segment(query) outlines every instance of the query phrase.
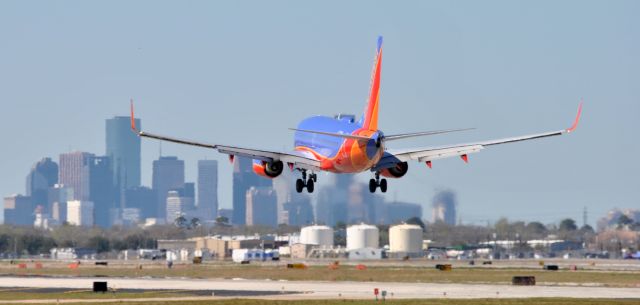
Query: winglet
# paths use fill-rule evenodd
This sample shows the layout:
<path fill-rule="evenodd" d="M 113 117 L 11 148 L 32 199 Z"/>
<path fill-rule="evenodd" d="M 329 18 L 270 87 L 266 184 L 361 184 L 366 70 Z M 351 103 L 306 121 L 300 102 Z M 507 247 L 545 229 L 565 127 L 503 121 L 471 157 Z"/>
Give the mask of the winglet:
<path fill-rule="evenodd" d="M 567 129 L 566 130 L 567 133 L 573 132 L 577 127 L 579 123 L 580 120 L 583 103 L 583 101 L 581 101 L 579 105 L 576 117 L 571 127 Z"/>
<path fill-rule="evenodd" d="M 131 128 L 132 130 L 137 132 L 136 123 L 135 125 L 134 108 L 133 99 L 131 99 L 130 102 L 130 110 Z"/>

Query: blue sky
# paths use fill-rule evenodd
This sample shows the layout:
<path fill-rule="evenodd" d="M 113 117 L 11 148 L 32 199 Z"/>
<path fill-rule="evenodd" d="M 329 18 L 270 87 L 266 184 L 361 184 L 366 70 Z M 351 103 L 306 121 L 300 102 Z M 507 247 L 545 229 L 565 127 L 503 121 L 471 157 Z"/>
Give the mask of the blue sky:
<path fill-rule="evenodd" d="M 581 220 L 583 206 L 589 209 L 591 223 L 612 207 L 640 207 L 639 162 L 640 98 L 640 18 L 640 1 L 476 1 L 408 2 L 340 1 L 301 2 L 201 1 L 1 1 L 0 6 L 0 130 L 1 153 L 0 194 L 23 193 L 26 174 L 36 160 L 75 149 L 104 154 L 104 119 L 116 115 L 128 115 L 128 99 L 134 98 L 145 130 L 217 143 L 284 150 L 292 147 L 292 133 L 286 129 L 310 114 L 361 113 L 366 99 L 377 34 L 385 37 L 381 97 L 380 126 L 387 134 L 448 128 L 476 127 L 476 131 L 390 143 L 393 148 L 424 146 L 490 139 L 569 127 L 580 99 L 584 98 L 583 120 L 577 132 L 569 136 L 493 147 L 471 156 L 469 165 L 456 158 L 435 162 L 432 170 L 413 162 L 406 178 L 390 181 L 388 198 L 428 204 L 437 188 L 450 188 L 457 191 L 462 222 L 485 223 L 504 216 L 514 219 L 554 222 L 566 216 Z M 186 159 L 188 181 L 195 181 L 197 159 L 220 159 L 220 203 L 230 207 L 231 191 L 231 167 L 224 156 L 202 149 L 163 143 L 163 153 Z M 158 142 L 143 141 L 143 184 L 150 185 L 151 163 L 158 155 Z M 330 177 L 321 174 L 320 185 Z"/>

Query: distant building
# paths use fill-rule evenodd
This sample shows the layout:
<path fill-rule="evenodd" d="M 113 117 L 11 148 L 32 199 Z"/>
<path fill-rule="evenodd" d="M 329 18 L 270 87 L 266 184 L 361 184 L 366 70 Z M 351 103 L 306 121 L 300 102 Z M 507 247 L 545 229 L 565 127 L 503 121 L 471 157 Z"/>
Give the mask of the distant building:
<path fill-rule="evenodd" d="M 58 183 L 58 164 L 53 161 L 49 158 L 44 158 L 35 164 L 34 165 L 27 176 L 26 183 L 26 196 L 30 196 L 33 202 L 33 206 L 39 205 L 43 206 L 46 211 L 43 212 L 49 212 L 50 206 L 48 199 L 48 189 Z"/>
<path fill-rule="evenodd" d="M 153 189 L 146 187 L 136 187 L 125 190 L 125 209 L 128 208 L 138 209 L 140 218 L 142 219 L 154 217 L 157 214 L 156 207 L 157 200 L 155 191 Z"/>
<path fill-rule="evenodd" d="M 443 222 L 449 225 L 456 225 L 456 197 L 454 192 L 449 190 L 444 190 L 438 192 L 434 197 L 432 203 L 432 222 Z"/>
<path fill-rule="evenodd" d="M 313 207 L 312 207 L 310 198 L 307 196 L 299 196 L 295 201 L 285 202 L 283 205 L 283 210 L 281 219 L 279 223 L 284 223 L 290 225 L 296 226 L 300 226 L 309 225 L 314 223 Z"/>
<path fill-rule="evenodd" d="M 92 227 L 94 224 L 94 202 L 89 201 L 74 200 L 67 202 L 67 222 L 71 225 L 81 226 L 86 227 Z"/>
<path fill-rule="evenodd" d="M 90 164 L 95 155 L 85 152 L 71 152 L 69 153 L 64 153 L 59 156 L 59 183 L 64 185 L 73 189 L 73 200 L 90 200 Z"/>
<path fill-rule="evenodd" d="M 168 157 L 161 157 L 153 162 L 152 188 L 157 193 L 156 217 L 166 219 L 167 217 L 166 213 L 167 209 L 166 205 L 168 192 L 171 190 L 183 187 L 185 181 L 184 174 L 184 161 L 180 160 L 176 157 L 166 156 Z"/>
<path fill-rule="evenodd" d="M 233 182 L 233 212 L 232 223 L 235 225 L 242 225 L 246 223 L 246 205 L 247 191 L 252 187 L 272 187 L 272 180 L 264 177 L 259 176 L 253 172 L 253 164 L 251 159 L 242 157 L 238 157 L 234 159 Z"/>
<path fill-rule="evenodd" d="M 32 226 L 34 222 L 34 207 L 32 203 L 31 197 L 27 196 L 17 195 L 12 195 L 4 198 L 4 223 L 7 224 L 17 225 Z"/>
<path fill-rule="evenodd" d="M 110 168 L 113 173 L 113 185 L 115 185 L 120 193 L 127 189 L 141 186 L 141 139 L 131 131 L 131 118 L 128 116 L 117 116 L 106 120 L 106 154 L 111 160 Z M 138 128 L 142 128 L 140 119 L 135 119 L 135 123 Z"/>
<path fill-rule="evenodd" d="M 422 218 L 422 207 L 420 204 L 401 202 L 392 202 L 384 205 L 385 211 L 380 220 L 379 223 L 386 224 L 397 224 L 405 221 L 411 218 L 416 217 L 420 219 Z"/>
<path fill-rule="evenodd" d="M 50 204 L 49 210 L 52 218 L 62 225 L 67 219 L 67 209 L 66 202 L 73 200 L 73 189 L 65 186 L 61 184 L 57 184 L 48 190 L 48 201 Z"/>
<path fill-rule="evenodd" d="M 167 200 L 166 205 L 167 209 L 166 214 L 166 223 L 173 223 L 178 217 L 183 216 L 187 217 L 193 215 L 190 215 L 194 209 L 194 197 L 190 194 L 186 194 L 178 190 L 173 190 L 168 192 Z"/>
<path fill-rule="evenodd" d="M 217 186 L 218 188 L 218 164 L 216 160 L 198 160 L 198 179 L 197 184 L 198 188 L 197 201 L 198 211 L 202 220 L 212 220 L 217 217 L 218 203 Z"/>
<path fill-rule="evenodd" d="M 260 225 L 273 227 L 277 227 L 277 198 L 275 192 L 272 188 L 264 187 L 251 187 L 246 193 L 246 225 Z"/>
<path fill-rule="evenodd" d="M 113 176 L 111 166 L 111 158 L 104 156 L 95 156 L 89 159 L 89 201 L 93 202 L 94 206 L 94 224 L 103 228 L 107 228 L 111 226 L 109 214 L 110 210 L 116 208 L 120 208 L 119 204 L 117 205 L 119 195 L 113 183 Z"/>

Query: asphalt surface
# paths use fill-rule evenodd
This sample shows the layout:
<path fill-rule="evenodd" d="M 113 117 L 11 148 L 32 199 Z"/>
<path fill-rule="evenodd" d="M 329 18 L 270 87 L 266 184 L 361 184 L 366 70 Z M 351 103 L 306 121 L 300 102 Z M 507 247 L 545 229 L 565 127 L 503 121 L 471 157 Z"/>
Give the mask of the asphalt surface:
<path fill-rule="evenodd" d="M 88 278 L 76 277 L 72 278 L 22 277 L 0 277 L 0 287 L 64 288 L 69 289 L 91 289 L 93 281 L 107 281 L 110 288 L 123 289 L 167 290 L 214 291 L 233 291 L 233 297 L 295 299 L 324 299 L 345 298 L 362 299 L 373 298 L 374 288 L 387 292 L 387 298 L 418 299 L 435 298 L 506 298 L 560 297 L 573 298 L 613 298 L 640 299 L 640 288 L 623 288 L 568 286 L 522 286 L 475 284 L 396 283 L 382 282 L 333 282 L 256 280 L 234 279 L 168 279 L 146 278 Z"/>

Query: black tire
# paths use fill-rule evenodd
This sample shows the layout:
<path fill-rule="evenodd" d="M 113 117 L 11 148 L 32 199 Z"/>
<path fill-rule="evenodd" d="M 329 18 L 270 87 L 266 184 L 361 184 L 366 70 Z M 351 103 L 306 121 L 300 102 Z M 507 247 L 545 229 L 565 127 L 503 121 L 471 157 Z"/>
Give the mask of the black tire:
<path fill-rule="evenodd" d="M 305 186 L 303 180 L 301 179 L 297 179 L 296 182 L 296 191 L 299 193 L 301 193 Z"/>
<path fill-rule="evenodd" d="M 376 180 L 374 179 L 370 179 L 369 184 L 369 189 L 371 193 L 375 193 L 377 186 L 378 186 Z"/>
<path fill-rule="evenodd" d="M 382 193 L 386 193 L 387 189 L 387 181 L 386 179 L 382 179 L 380 182 L 380 189 Z"/>
<path fill-rule="evenodd" d="M 308 193 L 313 193 L 314 189 L 314 181 L 311 179 L 310 178 L 307 182 L 306 186 L 307 188 Z"/>

